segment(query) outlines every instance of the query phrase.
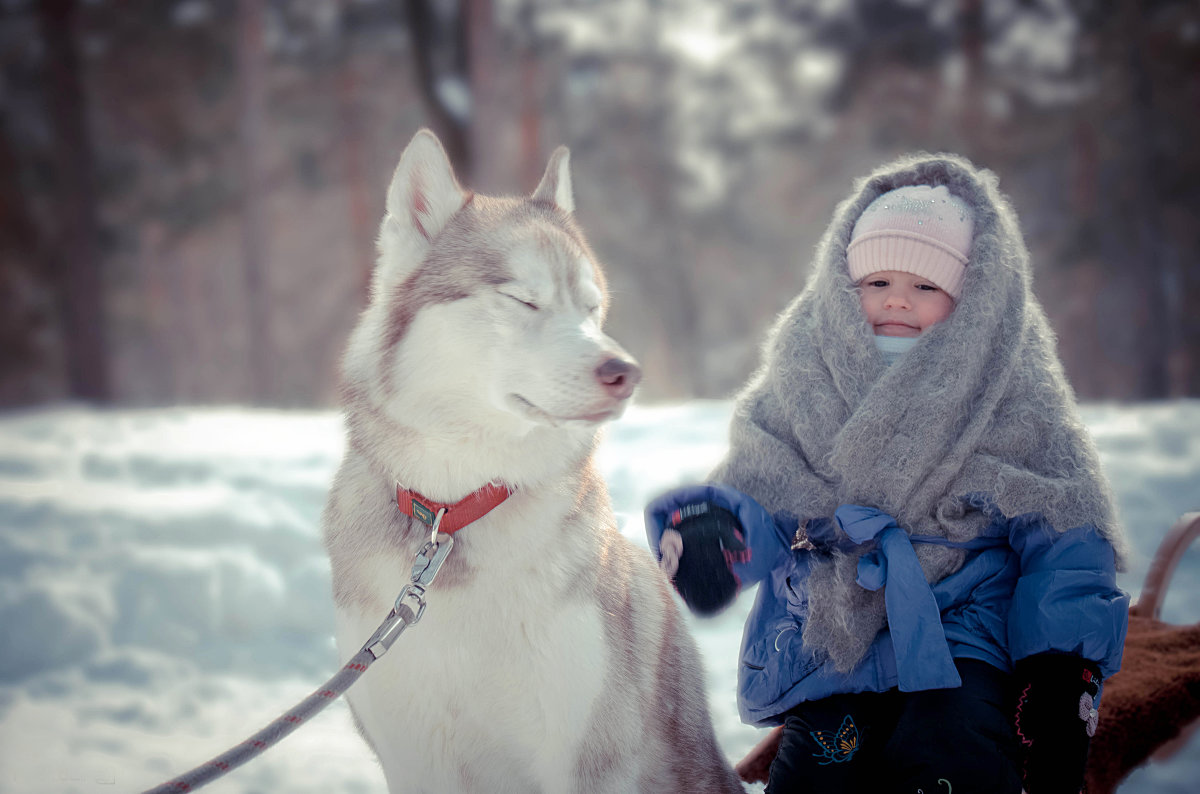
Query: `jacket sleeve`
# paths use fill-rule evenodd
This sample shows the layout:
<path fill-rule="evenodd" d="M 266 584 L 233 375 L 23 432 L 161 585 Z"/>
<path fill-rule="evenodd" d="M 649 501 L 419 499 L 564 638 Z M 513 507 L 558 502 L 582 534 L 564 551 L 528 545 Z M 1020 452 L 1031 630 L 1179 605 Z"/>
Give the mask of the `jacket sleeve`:
<path fill-rule="evenodd" d="M 1117 587 L 1114 548 L 1092 527 L 1086 525 L 1060 533 L 1036 516 L 1020 516 L 1010 523 L 1010 544 L 1020 558 L 1020 575 L 1015 590 L 1008 622 L 1009 651 L 1013 662 L 1044 652 L 1072 654 L 1093 662 L 1099 667 L 1103 679 L 1119 670 L 1128 622 L 1129 596 Z"/>
<path fill-rule="evenodd" d="M 645 509 L 645 521 L 648 543 L 656 558 L 661 559 L 659 547 L 661 537 L 673 514 L 687 505 L 708 502 L 729 511 L 737 517 L 748 553 L 731 562 L 730 567 L 742 588 L 766 577 L 783 554 L 790 554 L 790 542 L 795 530 L 795 523 L 784 518 L 780 521 L 750 497 L 731 487 L 715 483 L 710 484 L 685 486 L 668 491 L 650 502 Z"/>

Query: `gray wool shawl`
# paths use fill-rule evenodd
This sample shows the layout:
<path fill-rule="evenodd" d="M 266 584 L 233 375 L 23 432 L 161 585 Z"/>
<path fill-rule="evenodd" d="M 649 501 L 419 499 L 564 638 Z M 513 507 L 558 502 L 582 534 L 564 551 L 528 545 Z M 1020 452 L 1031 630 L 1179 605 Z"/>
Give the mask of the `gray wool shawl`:
<path fill-rule="evenodd" d="M 1079 417 L 1073 395 L 1056 354 L 1054 334 L 1032 292 L 1030 263 L 1015 214 L 991 174 L 954 155 L 915 155 L 899 159 L 860 181 L 851 196 L 840 204 L 817 249 L 815 262 L 804 290 L 779 317 L 766 341 L 763 364 L 737 401 L 731 426 L 730 451 L 709 478 L 741 490 L 773 512 L 788 512 L 801 520 L 831 516 L 841 504 L 869 505 L 891 513 L 908 533 L 965 541 L 976 537 L 992 520 L 967 497 L 983 493 L 1006 518 L 1038 512 L 1058 531 L 1091 525 L 1112 543 L 1122 569 L 1128 549 L 1094 445 Z M 878 195 L 905 185 L 944 185 L 975 209 L 975 233 L 960 297 L 950 318 L 925 331 L 911 350 L 889 368 L 877 350 L 848 272 L 846 250 L 856 218 Z M 809 610 L 802 636 L 806 646 L 829 655 L 838 670 L 847 671 L 859 661 L 886 620 L 883 593 L 856 584 L 857 561 L 871 543 L 852 552 L 832 551 L 813 555 L 808 590 Z M 963 549 L 916 543 L 916 552 L 928 581 L 936 582 L 959 569 L 966 558 Z"/>

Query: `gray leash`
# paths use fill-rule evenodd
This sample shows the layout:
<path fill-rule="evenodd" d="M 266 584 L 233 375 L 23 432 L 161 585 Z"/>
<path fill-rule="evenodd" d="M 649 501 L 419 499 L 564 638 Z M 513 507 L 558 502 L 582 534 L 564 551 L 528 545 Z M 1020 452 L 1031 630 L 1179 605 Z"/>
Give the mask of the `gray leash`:
<path fill-rule="evenodd" d="M 306 721 L 339 697 L 360 678 L 370 665 L 388 651 L 407 627 L 419 621 L 426 607 L 424 595 L 453 546 L 453 536 L 439 533 L 437 527 L 442 514 L 441 510 L 434 523 L 430 539 L 414 558 L 411 580 L 401 591 L 392 610 L 359 651 L 342 668 L 319 689 L 247 740 L 205 763 L 169 781 L 147 790 L 142 794 L 176 794 L 194 791 L 249 761 L 290 734 Z"/>

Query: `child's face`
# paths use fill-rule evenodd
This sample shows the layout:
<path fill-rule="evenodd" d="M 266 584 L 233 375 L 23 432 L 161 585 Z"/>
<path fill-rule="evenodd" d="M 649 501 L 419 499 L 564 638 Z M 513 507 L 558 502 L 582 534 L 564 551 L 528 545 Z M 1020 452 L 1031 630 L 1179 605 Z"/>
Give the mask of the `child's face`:
<path fill-rule="evenodd" d="M 952 297 L 927 279 L 909 273 L 894 271 L 880 271 L 868 275 L 858 283 L 861 306 L 876 336 L 917 337 L 927 328 L 946 319 L 954 309 L 955 303 Z"/>

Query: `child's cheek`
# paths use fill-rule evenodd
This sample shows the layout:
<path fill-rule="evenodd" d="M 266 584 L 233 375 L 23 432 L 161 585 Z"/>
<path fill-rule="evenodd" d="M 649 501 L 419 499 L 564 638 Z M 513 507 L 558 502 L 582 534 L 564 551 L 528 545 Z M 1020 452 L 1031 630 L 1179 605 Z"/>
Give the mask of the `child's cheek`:
<path fill-rule="evenodd" d="M 930 325 L 936 324 L 947 320 L 952 314 L 956 306 L 956 302 L 951 299 L 938 303 L 935 316 L 929 324 Z"/>

